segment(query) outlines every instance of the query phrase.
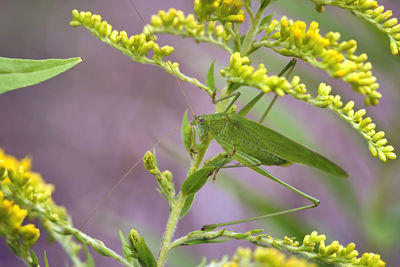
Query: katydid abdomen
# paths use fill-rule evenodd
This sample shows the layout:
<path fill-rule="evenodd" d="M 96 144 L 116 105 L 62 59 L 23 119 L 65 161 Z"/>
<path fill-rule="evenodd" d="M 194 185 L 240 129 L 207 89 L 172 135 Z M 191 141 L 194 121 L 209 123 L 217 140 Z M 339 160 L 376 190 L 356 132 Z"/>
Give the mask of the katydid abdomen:
<path fill-rule="evenodd" d="M 199 115 L 194 121 L 198 134 L 203 136 L 209 134 L 218 142 L 227 153 L 233 153 L 233 157 L 239 161 L 235 154 L 238 153 L 243 156 L 253 159 L 255 164 L 268 165 L 285 165 L 289 163 L 296 163 L 308 165 L 334 175 L 342 177 L 346 177 L 347 173 L 334 163 L 317 153 L 276 132 L 261 124 L 247 119 L 240 115 L 223 112 L 225 113 Z"/>

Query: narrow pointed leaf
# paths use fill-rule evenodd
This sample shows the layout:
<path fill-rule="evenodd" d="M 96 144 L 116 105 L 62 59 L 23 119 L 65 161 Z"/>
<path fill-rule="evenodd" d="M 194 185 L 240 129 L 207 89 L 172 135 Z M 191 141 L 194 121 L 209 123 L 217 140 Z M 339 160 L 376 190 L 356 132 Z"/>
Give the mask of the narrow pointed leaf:
<path fill-rule="evenodd" d="M 193 130 L 190 124 L 187 116 L 188 110 L 186 110 L 183 117 L 181 127 L 181 135 L 182 141 L 184 145 L 186 150 L 189 152 L 193 144 Z"/>
<path fill-rule="evenodd" d="M 32 259 L 32 262 L 30 266 L 39 266 L 39 261 L 37 256 L 33 250 L 30 250 L 30 254 Z"/>
<path fill-rule="evenodd" d="M 46 250 L 44 250 L 44 257 L 45 267 L 49 267 L 48 261 L 46 253 Z"/>
<path fill-rule="evenodd" d="M 194 200 L 195 194 L 190 194 L 186 199 L 186 200 L 182 209 L 180 216 L 180 218 L 183 218 L 187 213 L 190 209 Z"/>
<path fill-rule="evenodd" d="M 201 169 L 188 176 L 187 178 L 182 185 L 182 186 L 181 190 L 183 194 L 188 196 L 189 195 L 193 194 L 200 190 L 204 185 L 206 182 L 208 178 L 212 173 L 212 171 L 216 168 L 213 166 L 209 166 Z"/>
<path fill-rule="evenodd" d="M 210 66 L 206 79 L 206 83 L 207 87 L 208 87 L 214 92 L 216 91 L 215 84 L 214 71 L 215 59 Z"/>
<path fill-rule="evenodd" d="M 134 261 L 134 257 L 133 259 L 132 254 L 128 243 L 123 235 L 123 234 L 120 230 L 119 232 L 120 238 L 122 246 L 124 256 L 127 261 L 132 263 Z"/>
<path fill-rule="evenodd" d="M 0 57 L 0 94 L 9 91 L 39 83 L 49 79 L 71 68 L 82 61 L 80 57 L 65 59 L 49 59 L 43 60 L 21 59 Z"/>

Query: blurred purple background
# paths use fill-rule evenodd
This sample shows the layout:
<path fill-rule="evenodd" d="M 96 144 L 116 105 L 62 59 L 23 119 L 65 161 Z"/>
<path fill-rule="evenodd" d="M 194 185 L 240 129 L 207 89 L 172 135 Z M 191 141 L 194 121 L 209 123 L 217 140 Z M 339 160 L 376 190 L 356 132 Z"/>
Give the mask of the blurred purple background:
<path fill-rule="evenodd" d="M 103 198 L 108 189 L 160 138 L 179 126 L 183 113 L 187 107 L 174 78 L 156 67 L 135 63 L 115 50 L 102 43 L 82 28 L 70 28 L 71 9 L 86 10 L 99 14 L 117 29 L 133 34 L 141 32 L 144 27 L 127 0 L 121 1 L 22 1 L 0 0 L 0 56 L 38 59 L 83 56 L 83 62 L 65 73 L 41 84 L 0 95 L 0 146 L 8 153 L 21 158 L 28 154 L 33 157 L 33 169 L 57 187 L 53 197 L 58 204 L 66 206 L 76 226 L 80 226 L 88 214 Z M 381 252 L 379 243 L 370 244 L 365 239 L 365 233 L 369 228 L 362 223 L 361 209 L 368 209 L 369 199 L 389 214 L 399 214 L 399 163 L 393 162 L 385 165 L 369 155 L 364 140 L 347 125 L 328 112 L 323 112 L 289 98 L 279 99 L 276 115 L 286 112 L 292 116 L 277 119 L 302 125 L 314 135 L 308 136 L 309 144 L 337 162 L 350 173 L 350 184 L 363 208 L 351 210 L 351 216 L 342 210 L 335 200 L 341 198 L 332 194 L 317 177 L 319 173 L 314 173 L 305 167 L 269 168 L 277 176 L 322 200 L 319 208 L 297 214 L 317 230 L 327 234 L 329 240 L 337 239 L 342 243 L 355 242 L 361 252 L 367 249 L 381 254 L 393 266 L 400 261 L 398 247 L 394 241 Z M 125 236 L 132 227 L 151 240 L 152 250 L 157 252 L 168 214 L 167 202 L 156 192 L 156 180 L 139 165 L 83 229 L 87 233 L 105 242 L 108 246 L 121 253 L 118 231 L 122 230 Z M 176 232 L 176 237 L 198 229 L 204 224 L 256 215 L 242 206 L 240 201 L 217 185 L 230 182 L 220 178 L 215 184 L 209 183 L 199 194 L 190 213 L 183 219 Z M 399 57 L 388 62 L 383 59 L 375 63 L 376 72 L 385 97 L 380 106 L 368 109 L 381 130 L 385 130 L 392 145 L 400 145 L 398 77 L 388 77 L 400 72 L 398 68 L 387 71 L 385 64 L 399 67 Z M 206 44 L 197 45 L 189 39 L 160 36 L 159 42 L 176 48 L 171 60 L 179 62 L 182 71 L 203 81 L 211 61 L 217 57 L 217 70 L 227 65 L 228 56 L 216 48 Z M 171 257 L 170 266 L 194 266 L 203 257 L 220 258 L 226 253 L 232 254 L 236 247 L 248 243 L 232 242 L 231 243 L 180 248 Z M 169 156 L 170 148 L 187 160 L 187 155 L 181 155 L 180 130 L 163 140 L 157 154 L 160 167 L 173 172 L 177 189 L 185 177 L 188 162 L 178 162 Z M 240 170 L 240 181 L 271 198 L 275 198 L 291 207 L 304 202 L 290 192 L 245 170 Z M 153 13 L 173 7 L 192 14 L 192 1 L 136 1 L 135 4 L 147 22 Z M 44 234 L 34 248 L 42 261 L 42 249 L 46 249 L 51 266 L 61 266 L 68 259 L 57 244 L 47 244 Z M 182 83 L 197 114 L 212 112 L 210 99 L 198 88 Z M 1 241 L 0 266 L 24 266 L 7 248 L 5 242 Z M 318 74 L 331 84 L 346 85 L 331 81 L 325 74 L 300 63 L 298 68 L 306 73 Z M 93 253 L 97 266 L 120 266 L 116 262 Z M 274 56 L 269 68 L 276 73 L 287 60 Z M 400 17 L 400 4 L 396 1 L 384 0 L 384 4 Z M 242 231 L 261 226 L 256 223 L 239 225 L 232 228 Z M 263 228 L 277 236 L 284 236 L 278 231 L 264 222 Z M 309 21 L 323 15 L 315 14 L 315 18 L 304 17 L 299 13 L 297 17 Z M 388 40 L 378 35 L 364 38 L 382 38 L 388 51 Z M 366 42 L 359 45 L 368 53 L 370 48 Z M 362 97 L 356 96 L 350 92 L 346 96 L 362 101 Z M 285 10 L 279 6 L 275 8 L 278 14 L 285 14 Z M 395 231 L 390 237 L 398 240 L 399 232 Z M 282 6 L 290 5 L 290 0 L 282 0 Z M 286 133 L 296 140 L 297 132 Z M 364 34 L 362 29 L 354 35 Z M 358 222 L 347 218 L 359 218 Z M 398 222 L 398 216 L 390 221 Z"/>

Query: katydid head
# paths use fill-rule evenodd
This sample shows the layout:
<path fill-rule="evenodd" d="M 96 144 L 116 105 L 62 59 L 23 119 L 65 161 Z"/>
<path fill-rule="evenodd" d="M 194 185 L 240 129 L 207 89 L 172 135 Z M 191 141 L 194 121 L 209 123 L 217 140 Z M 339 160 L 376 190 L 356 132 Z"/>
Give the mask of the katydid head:
<path fill-rule="evenodd" d="M 207 114 L 202 114 L 204 115 L 195 116 L 194 120 L 191 123 L 192 126 L 195 126 L 197 134 L 198 134 L 200 138 L 207 135 L 209 131 L 209 122 L 210 122 L 207 116 Z"/>

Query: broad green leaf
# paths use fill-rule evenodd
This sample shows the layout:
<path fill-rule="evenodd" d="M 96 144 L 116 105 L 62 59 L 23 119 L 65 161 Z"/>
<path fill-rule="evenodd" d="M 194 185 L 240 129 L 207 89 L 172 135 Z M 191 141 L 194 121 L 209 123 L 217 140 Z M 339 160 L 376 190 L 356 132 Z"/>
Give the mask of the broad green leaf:
<path fill-rule="evenodd" d="M 212 64 L 211 64 L 209 69 L 208 72 L 206 79 L 206 83 L 207 87 L 209 87 L 214 93 L 216 90 L 215 85 L 214 70 L 215 60 L 213 60 Z"/>
<path fill-rule="evenodd" d="M 0 57 L 0 94 L 9 91 L 39 83 L 49 79 L 71 68 L 82 61 L 80 57 L 65 59 L 49 59 L 43 60 L 21 59 Z"/>
<path fill-rule="evenodd" d="M 195 194 L 190 194 L 192 195 L 187 196 L 186 200 L 182 209 L 180 216 L 180 218 L 183 218 L 187 213 L 190 209 L 194 200 Z"/>
<path fill-rule="evenodd" d="M 201 189 L 204 185 L 206 182 L 208 178 L 212 173 L 212 171 L 216 169 L 215 168 L 214 166 L 208 166 L 210 167 L 205 167 L 195 172 L 187 177 L 187 178 L 182 185 L 182 186 L 181 190 L 183 194 L 188 196 L 195 193 Z"/>
<path fill-rule="evenodd" d="M 181 135 L 182 141 L 187 151 L 190 152 L 190 150 L 193 144 L 193 132 L 192 128 L 190 124 L 187 116 L 188 110 L 186 110 L 183 117 L 181 127 Z"/>
<path fill-rule="evenodd" d="M 157 265 L 156 261 L 151 251 L 145 242 L 144 238 L 141 238 L 138 249 L 138 260 L 142 267 L 156 267 Z"/>

